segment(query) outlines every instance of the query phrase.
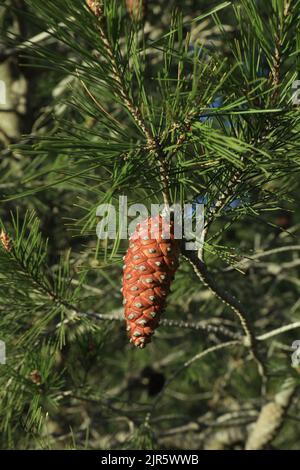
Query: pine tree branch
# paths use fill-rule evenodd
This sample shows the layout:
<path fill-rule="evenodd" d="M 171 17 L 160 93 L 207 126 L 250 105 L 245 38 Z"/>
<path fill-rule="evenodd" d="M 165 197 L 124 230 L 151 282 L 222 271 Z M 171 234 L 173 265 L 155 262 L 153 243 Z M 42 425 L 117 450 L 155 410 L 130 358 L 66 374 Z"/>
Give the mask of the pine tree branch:
<path fill-rule="evenodd" d="M 119 84 L 120 90 L 120 95 L 125 105 L 138 125 L 141 129 L 146 137 L 149 148 L 155 151 L 158 158 L 160 169 L 161 179 L 164 189 L 164 200 L 166 204 L 170 204 L 169 189 L 169 184 L 168 169 L 166 163 L 167 156 L 163 152 L 159 142 L 148 129 L 139 110 L 130 99 L 121 75 L 108 39 L 105 33 L 102 22 L 103 12 L 99 2 L 92 2 L 92 11 L 99 20 L 99 30 L 101 38 L 106 50 L 111 63 L 112 68 L 115 81 Z M 204 263 L 193 253 L 186 253 L 186 257 L 192 264 L 201 281 L 211 289 L 215 295 L 231 308 L 238 317 L 244 331 L 247 340 L 245 344 L 249 347 L 256 362 L 263 381 L 265 380 L 265 372 L 264 367 L 258 356 L 255 343 L 255 339 L 248 321 L 242 307 L 237 300 L 227 293 L 222 291 L 210 277 Z M 235 185 L 237 177 L 235 176 L 232 184 Z"/>
<path fill-rule="evenodd" d="M 102 42 L 108 56 L 112 70 L 112 74 L 115 81 L 119 86 L 119 93 L 124 105 L 130 113 L 136 124 L 141 130 L 146 138 L 149 151 L 154 153 L 157 158 L 163 190 L 163 195 L 165 206 L 170 205 L 170 195 L 168 169 L 166 162 L 166 156 L 163 150 L 158 137 L 154 135 L 148 127 L 139 109 L 131 99 L 129 94 L 121 72 L 118 65 L 109 40 L 105 32 L 105 28 L 103 22 L 103 7 L 100 1 L 87 0 L 87 4 L 98 20 L 98 28 Z"/>
<path fill-rule="evenodd" d="M 121 309 L 117 314 L 103 314 L 91 312 L 82 312 L 79 308 L 63 299 L 59 296 L 47 285 L 41 281 L 39 277 L 28 271 L 26 264 L 18 257 L 13 248 L 11 241 L 6 233 L 3 230 L 0 237 L 3 246 L 19 265 L 23 272 L 30 276 L 34 285 L 40 292 L 53 300 L 53 302 L 74 313 L 73 320 L 77 316 L 94 318 L 101 321 L 124 321 Z M 198 276 L 201 274 L 201 281 L 215 293 L 215 295 L 231 308 L 238 316 L 247 337 L 251 334 L 252 344 L 248 338 L 246 345 L 253 345 L 253 334 L 246 318 L 246 313 L 237 299 L 236 299 L 227 292 L 220 292 L 220 288 L 216 284 L 208 273 L 203 262 L 200 262 L 194 253 L 187 252 L 184 256 L 193 266 Z M 160 325 L 168 327 L 176 327 L 186 329 L 199 330 L 216 333 L 234 339 L 242 339 L 239 333 L 234 333 L 225 327 L 208 324 L 162 319 Z M 262 335 L 256 337 L 256 341 L 263 341 L 275 336 L 295 329 L 300 328 L 300 322 L 296 322 L 291 324 L 280 327 Z M 68 324 L 72 319 L 66 318 L 63 323 Z M 298 249 L 298 246 L 293 247 Z M 196 268 L 193 264 L 196 263 Z"/>
<path fill-rule="evenodd" d="M 184 257 L 192 266 L 196 274 L 203 284 L 213 292 L 215 296 L 231 309 L 237 317 L 245 334 L 244 341 L 244 345 L 248 347 L 251 351 L 253 358 L 255 361 L 262 379 L 263 388 L 264 388 L 267 380 L 265 367 L 259 356 L 257 351 L 256 340 L 250 324 L 247 317 L 247 313 L 241 304 L 238 299 L 237 299 L 228 292 L 220 288 L 220 287 L 210 275 L 204 262 L 200 260 L 195 252 L 186 250 L 182 244 L 182 253 Z"/>
<path fill-rule="evenodd" d="M 300 245 L 288 245 L 286 246 L 281 246 L 268 250 L 264 251 L 260 251 L 248 257 L 241 260 L 235 264 L 236 265 L 226 267 L 222 272 L 228 272 L 236 270 L 236 268 L 239 268 L 245 270 L 249 268 L 256 260 L 276 254 L 281 253 L 292 251 L 300 251 Z M 294 261 L 298 261 L 298 258 L 297 260 Z"/>
<path fill-rule="evenodd" d="M 281 80 L 281 71 L 283 56 L 282 50 L 284 45 L 283 41 L 283 37 L 285 33 L 286 27 L 286 22 L 290 13 L 291 4 L 291 0 L 284 0 L 283 11 L 283 22 L 279 21 L 278 30 L 275 35 L 274 40 L 275 48 L 274 50 L 272 70 L 270 72 L 270 80 L 274 88 L 273 93 L 270 100 L 275 103 L 279 96 L 279 88 Z"/>
<path fill-rule="evenodd" d="M 164 319 L 160 319 L 160 326 L 171 327 L 182 329 L 189 329 L 197 331 L 203 331 L 203 332 L 220 334 L 226 337 L 237 340 L 242 338 L 239 333 L 235 333 L 231 331 L 227 328 L 223 326 L 216 326 L 216 325 L 192 322 L 180 321 Z M 102 314 L 91 312 L 87 312 L 77 311 L 77 316 L 82 317 L 87 317 L 94 318 L 101 321 L 119 321 L 123 322 L 124 320 L 123 312 L 118 313 L 114 314 Z M 74 306 L 72 310 L 76 311 Z"/>

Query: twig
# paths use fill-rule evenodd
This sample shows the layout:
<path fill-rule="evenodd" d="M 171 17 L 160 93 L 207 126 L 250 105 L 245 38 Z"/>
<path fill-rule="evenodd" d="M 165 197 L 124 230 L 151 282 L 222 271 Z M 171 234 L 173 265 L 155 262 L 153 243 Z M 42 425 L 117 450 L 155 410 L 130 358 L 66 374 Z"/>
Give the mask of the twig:
<path fill-rule="evenodd" d="M 291 2 L 290 0 L 284 0 L 283 22 L 279 21 L 278 30 L 275 35 L 274 42 L 275 45 L 273 59 L 272 69 L 270 72 L 269 80 L 275 88 L 271 97 L 271 101 L 274 102 L 278 99 L 280 90 L 279 88 L 281 80 L 281 69 L 283 61 L 282 52 L 283 54 L 283 39 L 286 32 L 286 21 L 288 17 L 290 12 Z"/>
<path fill-rule="evenodd" d="M 105 31 L 103 23 L 103 7 L 99 1 L 87 0 L 87 4 L 90 9 L 99 20 L 98 27 L 101 39 L 109 60 L 114 80 L 119 86 L 119 94 L 125 106 L 130 113 L 136 124 L 141 130 L 146 138 L 148 147 L 156 155 L 160 173 L 160 177 L 163 187 L 163 196 L 165 206 L 170 205 L 170 196 L 169 183 L 168 168 L 166 162 L 166 156 L 162 148 L 158 137 L 153 135 L 146 123 L 139 108 L 135 105 L 130 97 L 121 72 L 120 71 L 117 63 L 110 43 Z"/>
<path fill-rule="evenodd" d="M 208 271 L 204 262 L 200 260 L 195 252 L 185 250 L 183 243 L 182 245 L 182 252 L 185 259 L 192 265 L 195 272 L 203 284 L 211 290 L 218 299 L 231 308 L 239 320 L 245 334 L 245 339 L 244 343 L 251 351 L 253 358 L 258 366 L 258 370 L 262 379 L 263 389 L 266 383 L 266 372 L 265 367 L 258 355 L 256 345 L 256 339 L 247 318 L 247 313 L 241 304 L 238 299 L 237 299 L 228 292 L 220 288 L 220 287 L 211 276 Z"/>
<path fill-rule="evenodd" d="M 257 340 L 259 341 L 263 341 L 273 337 L 284 333 L 295 329 L 300 328 L 300 321 L 294 323 L 280 327 L 262 335 L 256 337 Z"/>
<path fill-rule="evenodd" d="M 300 245 L 290 245 L 286 246 L 283 246 L 268 250 L 261 252 L 255 253 L 254 255 L 250 256 L 247 258 L 240 261 L 236 264 L 234 266 L 230 266 L 224 269 L 224 272 L 226 272 L 234 270 L 238 267 L 243 267 L 248 264 L 252 261 L 275 254 L 291 251 L 300 251 Z"/>
<path fill-rule="evenodd" d="M 233 339 L 237 339 L 241 340 L 242 338 L 241 333 L 235 333 L 231 331 L 223 326 L 217 326 L 209 324 L 195 323 L 163 319 L 160 321 L 160 325 L 164 326 L 173 327 L 177 327 L 181 329 L 190 329 L 198 331 L 200 330 L 208 332 L 219 333 L 229 338 Z"/>
<path fill-rule="evenodd" d="M 163 319 L 160 321 L 160 325 L 166 327 L 174 327 L 182 329 L 191 329 L 191 330 L 208 332 L 217 333 L 221 334 L 226 337 L 233 339 L 240 340 L 241 337 L 240 333 L 236 333 L 231 331 L 227 328 L 223 326 L 215 326 L 215 325 L 192 322 L 179 321 L 173 320 Z M 96 320 L 103 321 L 117 321 L 124 322 L 124 317 L 122 311 L 111 314 L 103 314 L 91 312 L 84 312 L 76 311 L 75 307 L 72 309 L 76 312 L 74 316 L 95 318 Z M 66 319 L 63 323 L 69 323 L 70 319 Z M 58 323 L 57 327 L 60 325 Z"/>

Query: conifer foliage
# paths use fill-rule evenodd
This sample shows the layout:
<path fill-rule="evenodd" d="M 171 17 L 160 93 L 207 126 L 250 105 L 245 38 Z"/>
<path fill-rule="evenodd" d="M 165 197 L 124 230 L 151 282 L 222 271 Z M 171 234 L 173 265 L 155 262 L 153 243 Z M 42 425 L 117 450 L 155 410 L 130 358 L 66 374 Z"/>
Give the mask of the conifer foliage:
<path fill-rule="evenodd" d="M 0 357 L 0 448 L 33 449 L 47 448 L 130 449 L 299 449 L 299 320 L 299 229 L 300 109 L 299 102 L 300 0 L 171 1 L 87 0 L 1 0 L 0 11 L 0 341 L 5 343 L 6 358 Z M 169 237 L 162 237 L 166 228 L 170 228 L 163 211 L 155 218 L 150 217 L 152 203 L 164 206 L 191 204 L 190 219 L 195 220 L 194 203 L 203 203 L 205 219 L 199 251 L 186 250 L 188 240 L 175 241 L 172 221 Z M 130 240 L 124 238 L 118 210 L 120 196 L 126 196 L 129 206 L 142 203 L 148 210 Z M 99 207 L 104 203 L 115 216 L 115 237 L 98 238 Z"/>

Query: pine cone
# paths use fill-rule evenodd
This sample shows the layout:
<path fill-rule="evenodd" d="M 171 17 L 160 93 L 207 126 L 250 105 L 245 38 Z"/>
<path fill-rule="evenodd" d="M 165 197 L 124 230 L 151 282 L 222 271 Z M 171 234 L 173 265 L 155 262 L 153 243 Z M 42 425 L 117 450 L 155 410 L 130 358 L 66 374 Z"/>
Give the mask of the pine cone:
<path fill-rule="evenodd" d="M 9 252 L 11 251 L 11 242 L 9 237 L 7 233 L 2 230 L 0 234 L 0 241 L 4 249 Z"/>
<path fill-rule="evenodd" d="M 151 337 L 159 323 L 160 317 L 165 307 L 166 298 L 170 290 L 170 286 L 178 266 L 179 254 L 179 243 L 174 238 L 174 224 L 172 220 L 170 224 L 161 215 L 148 218 L 138 225 L 130 240 L 128 251 L 124 258 L 123 293 L 125 309 L 125 317 L 130 340 L 135 346 L 142 348 L 151 341 Z"/>

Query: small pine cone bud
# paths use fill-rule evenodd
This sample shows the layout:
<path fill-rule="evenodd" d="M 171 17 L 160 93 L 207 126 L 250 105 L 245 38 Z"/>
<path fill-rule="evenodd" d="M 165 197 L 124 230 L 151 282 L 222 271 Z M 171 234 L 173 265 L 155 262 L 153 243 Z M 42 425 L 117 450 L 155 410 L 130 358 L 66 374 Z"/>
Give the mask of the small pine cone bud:
<path fill-rule="evenodd" d="M 7 233 L 2 230 L 0 236 L 0 240 L 4 249 L 9 252 L 11 251 L 11 242 L 9 237 Z"/>
<path fill-rule="evenodd" d="M 174 221 L 169 222 L 159 215 L 152 218 L 148 218 L 138 225 L 130 240 L 128 251 L 124 258 L 123 291 L 125 310 L 125 318 L 131 343 L 140 348 L 144 348 L 146 344 L 151 341 L 151 337 L 159 323 L 160 317 L 165 307 L 166 298 L 169 293 L 171 284 L 178 266 L 179 256 L 179 243 L 174 238 Z"/>
<path fill-rule="evenodd" d="M 126 3 L 127 9 L 131 16 L 134 20 L 138 20 L 142 19 L 145 15 L 146 11 L 146 0 L 126 0 Z"/>
<path fill-rule="evenodd" d="M 103 12 L 102 5 L 100 1 L 94 0 L 86 0 L 86 2 L 89 8 L 92 12 L 98 18 L 102 16 Z"/>
<path fill-rule="evenodd" d="M 41 385 L 42 381 L 41 375 L 39 371 L 38 370 L 34 370 L 29 374 L 29 378 L 33 383 L 37 385 Z"/>

